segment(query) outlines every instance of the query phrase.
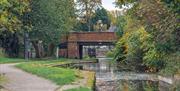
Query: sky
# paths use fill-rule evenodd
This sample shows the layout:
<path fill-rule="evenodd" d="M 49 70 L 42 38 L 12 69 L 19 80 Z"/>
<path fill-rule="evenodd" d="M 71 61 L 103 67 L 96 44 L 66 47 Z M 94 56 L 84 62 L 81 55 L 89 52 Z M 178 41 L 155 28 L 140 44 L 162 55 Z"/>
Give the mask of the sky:
<path fill-rule="evenodd" d="M 114 7 L 116 6 L 112 3 L 116 0 L 102 0 L 102 4 L 104 8 L 110 11 L 113 10 L 117 10 L 119 9 Z"/>

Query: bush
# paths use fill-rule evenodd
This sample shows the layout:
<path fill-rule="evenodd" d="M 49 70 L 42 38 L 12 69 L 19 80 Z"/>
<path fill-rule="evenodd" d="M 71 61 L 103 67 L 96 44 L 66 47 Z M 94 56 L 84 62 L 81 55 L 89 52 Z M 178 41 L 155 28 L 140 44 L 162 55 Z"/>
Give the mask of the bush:
<path fill-rule="evenodd" d="M 106 53 L 106 57 L 108 57 L 113 58 L 114 56 L 114 52 L 113 51 L 109 51 Z"/>
<path fill-rule="evenodd" d="M 166 56 L 162 54 L 164 53 L 159 53 L 154 49 L 149 49 L 145 54 L 144 58 L 142 59 L 144 59 L 144 63 L 148 66 L 150 66 L 152 68 L 163 69 L 161 68 L 165 67 L 165 62 L 163 57 Z"/>
<path fill-rule="evenodd" d="M 161 70 L 160 74 L 166 75 L 169 76 L 169 75 L 172 76 L 177 74 L 180 75 L 180 53 L 173 53 L 175 54 L 166 55 L 166 63 L 165 68 Z"/>
<path fill-rule="evenodd" d="M 89 55 L 86 55 L 82 58 L 85 60 L 90 60 L 91 58 L 90 59 Z"/>

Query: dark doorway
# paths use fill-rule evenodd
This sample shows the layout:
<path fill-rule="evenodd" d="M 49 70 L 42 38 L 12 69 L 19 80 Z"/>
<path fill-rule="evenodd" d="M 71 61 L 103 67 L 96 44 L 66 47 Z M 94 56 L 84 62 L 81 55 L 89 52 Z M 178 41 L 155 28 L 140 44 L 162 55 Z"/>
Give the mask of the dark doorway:
<path fill-rule="evenodd" d="M 81 60 L 83 57 L 83 45 L 79 45 L 79 56 Z"/>

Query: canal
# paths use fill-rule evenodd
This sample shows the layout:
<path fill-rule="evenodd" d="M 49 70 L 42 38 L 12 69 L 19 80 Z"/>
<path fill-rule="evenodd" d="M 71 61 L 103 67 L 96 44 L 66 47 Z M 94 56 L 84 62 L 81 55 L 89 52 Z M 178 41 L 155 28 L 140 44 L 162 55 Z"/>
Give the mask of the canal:
<path fill-rule="evenodd" d="M 96 91 L 172 91 L 172 87 L 170 84 L 160 81 L 159 80 L 156 74 L 146 73 L 140 72 L 136 72 L 131 69 L 129 68 L 131 67 L 122 68 L 118 66 L 121 65 L 115 62 L 112 62 L 112 59 L 108 58 L 99 58 L 98 61 L 98 63 L 93 63 L 83 64 L 83 70 L 95 71 L 96 73 Z"/>

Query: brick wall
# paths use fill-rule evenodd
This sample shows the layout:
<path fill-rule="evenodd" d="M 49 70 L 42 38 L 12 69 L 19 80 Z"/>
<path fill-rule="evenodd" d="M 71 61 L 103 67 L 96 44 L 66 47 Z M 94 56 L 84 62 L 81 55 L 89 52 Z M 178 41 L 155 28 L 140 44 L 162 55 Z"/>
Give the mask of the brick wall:
<path fill-rule="evenodd" d="M 81 41 L 82 42 L 110 42 L 118 40 L 117 39 L 117 37 L 115 33 L 113 32 L 73 32 L 69 34 L 68 41 L 71 42 Z"/>

